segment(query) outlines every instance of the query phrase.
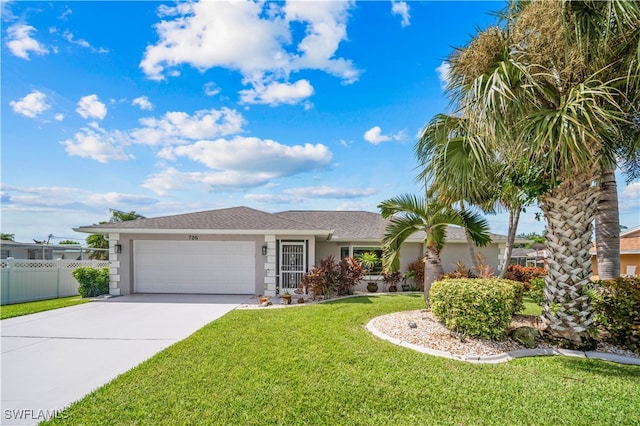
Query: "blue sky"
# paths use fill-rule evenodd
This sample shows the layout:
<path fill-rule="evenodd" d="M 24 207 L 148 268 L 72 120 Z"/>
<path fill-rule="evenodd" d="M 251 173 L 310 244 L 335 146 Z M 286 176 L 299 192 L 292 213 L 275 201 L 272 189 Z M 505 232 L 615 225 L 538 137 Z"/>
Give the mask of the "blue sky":
<path fill-rule="evenodd" d="M 503 2 L 334 2 L 207 2 L 195 3 L 103 1 L 67 2 L 2 2 L 2 127 L 2 232 L 15 234 L 17 242 L 44 238 L 53 233 L 53 240 L 86 237 L 71 228 L 109 219 L 109 209 L 132 210 L 150 217 L 243 205 L 271 212 L 293 209 L 375 210 L 379 201 L 406 192 L 420 193 L 412 148 L 423 125 L 449 105 L 443 92 L 444 62 L 454 46 L 463 46 L 475 31 L 495 21 L 489 12 L 501 9 Z M 640 183 L 625 186 L 619 175 L 622 224 L 631 227 L 640 225 Z M 530 208 L 522 219 L 519 232 L 543 231 L 544 223 L 534 219 L 537 208 Z M 507 215 L 487 216 L 493 232 L 507 233 Z"/>

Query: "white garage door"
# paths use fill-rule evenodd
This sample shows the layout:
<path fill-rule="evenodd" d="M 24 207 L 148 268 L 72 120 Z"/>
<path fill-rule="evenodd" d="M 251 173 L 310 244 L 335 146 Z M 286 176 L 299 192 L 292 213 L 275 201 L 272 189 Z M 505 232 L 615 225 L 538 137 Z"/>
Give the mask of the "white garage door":
<path fill-rule="evenodd" d="M 136 293 L 190 293 L 213 294 L 255 294 L 255 243 L 243 241 L 147 241 L 134 241 L 134 285 Z"/>

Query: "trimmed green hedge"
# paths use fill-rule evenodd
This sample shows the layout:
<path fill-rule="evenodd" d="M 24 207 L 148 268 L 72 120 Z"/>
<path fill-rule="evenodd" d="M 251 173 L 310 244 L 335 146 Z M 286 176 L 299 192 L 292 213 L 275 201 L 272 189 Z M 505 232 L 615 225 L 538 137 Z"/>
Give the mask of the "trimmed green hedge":
<path fill-rule="evenodd" d="M 78 292 L 83 297 L 93 297 L 109 293 L 109 268 L 78 267 L 72 271 L 73 276 L 79 283 Z"/>
<path fill-rule="evenodd" d="M 622 345 L 636 352 L 640 352 L 640 278 L 626 277 L 621 277 L 613 280 L 598 281 L 594 282 L 594 290 L 590 294 L 595 312 L 595 323 L 602 326 L 610 333 L 610 340 L 614 343 Z"/>
<path fill-rule="evenodd" d="M 435 316 L 451 330 L 471 336 L 501 340 L 505 338 L 505 331 L 511 321 L 513 314 L 523 306 L 522 299 L 524 291 L 522 283 L 504 279 L 446 279 L 434 283 L 431 290 L 430 297 L 431 309 Z"/>

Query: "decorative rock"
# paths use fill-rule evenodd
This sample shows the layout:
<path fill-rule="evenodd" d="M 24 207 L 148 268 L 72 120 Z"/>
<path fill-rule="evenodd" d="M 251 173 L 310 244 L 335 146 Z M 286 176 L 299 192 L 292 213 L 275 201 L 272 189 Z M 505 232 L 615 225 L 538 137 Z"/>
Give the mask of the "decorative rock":
<path fill-rule="evenodd" d="M 414 322 L 410 322 L 409 321 L 408 326 L 413 329 L 417 328 L 417 324 Z"/>
<path fill-rule="evenodd" d="M 527 348 L 536 348 L 538 345 L 536 340 L 540 332 L 535 328 L 524 326 L 515 329 L 510 332 L 510 337 L 516 342 L 521 344 Z"/>

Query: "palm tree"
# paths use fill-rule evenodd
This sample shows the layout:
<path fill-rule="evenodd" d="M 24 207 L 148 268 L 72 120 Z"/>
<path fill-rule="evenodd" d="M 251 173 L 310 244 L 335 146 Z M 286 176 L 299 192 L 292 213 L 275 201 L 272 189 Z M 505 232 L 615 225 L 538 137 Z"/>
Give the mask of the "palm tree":
<path fill-rule="evenodd" d="M 15 234 L 4 233 L 0 233 L 0 240 L 7 241 L 15 241 Z"/>
<path fill-rule="evenodd" d="M 516 235 L 520 214 L 523 208 L 533 202 L 518 185 L 525 185 L 523 169 L 517 165 L 508 165 L 504 156 L 500 158 L 493 153 L 486 151 L 487 146 L 480 141 L 478 136 L 468 132 L 466 119 L 452 115 L 438 114 L 428 123 L 416 145 L 415 151 L 422 170 L 418 176 L 418 180 L 423 180 L 431 185 L 429 190 L 437 193 L 443 203 L 448 204 L 459 203 L 461 209 L 465 210 L 465 203 L 478 206 L 485 213 L 494 213 L 498 210 L 505 209 L 509 212 L 509 223 L 508 236 L 500 276 L 503 277 L 507 269 Z M 467 232 L 467 238 L 470 256 L 477 268 L 478 264 L 472 240 Z"/>
<path fill-rule="evenodd" d="M 383 263 L 386 270 L 398 270 L 400 261 L 400 248 L 403 242 L 410 236 L 418 232 L 424 232 L 425 263 L 424 286 L 424 297 L 426 305 L 430 307 L 429 298 L 431 284 L 440 278 L 443 272 L 440 254 L 445 242 L 447 225 L 459 226 L 468 231 L 475 244 L 479 246 L 486 246 L 491 240 L 487 221 L 475 213 L 457 210 L 436 200 L 429 202 L 423 198 L 409 194 L 405 194 L 381 202 L 378 206 L 381 212 L 382 217 L 389 220 L 383 239 Z"/>
<path fill-rule="evenodd" d="M 479 140 L 487 151 L 494 151 L 508 158 L 517 152 L 528 168 L 537 169 L 539 178 L 533 185 L 547 222 L 546 245 L 549 252 L 546 299 L 543 317 L 551 333 L 579 344 L 588 339 L 593 315 L 587 292 L 590 274 L 590 240 L 599 192 L 594 183 L 599 180 L 601 166 L 615 163 L 616 141 L 620 140 L 620 129 L 628 123 L 620 90 L 616 86 L 618 80 L 604 80 L 608 64 L 599 69 L 587 66 L 575 33 L 566 29 L 575 27 L 576 16 L 572 15 L 572 2 L 517 2 L 512 5 L 505 28 L 491 28 L 477 35 L 466 48 L 456 53 L 451 61 L 456 91 L 455 98 L 468 115 L 471 129 L 484 137 Z M 639 21 L 634 18 L 617 23 L 637 34 Z M 638 3 L 612 1 L 618 9 L 638 10 Z"/>

